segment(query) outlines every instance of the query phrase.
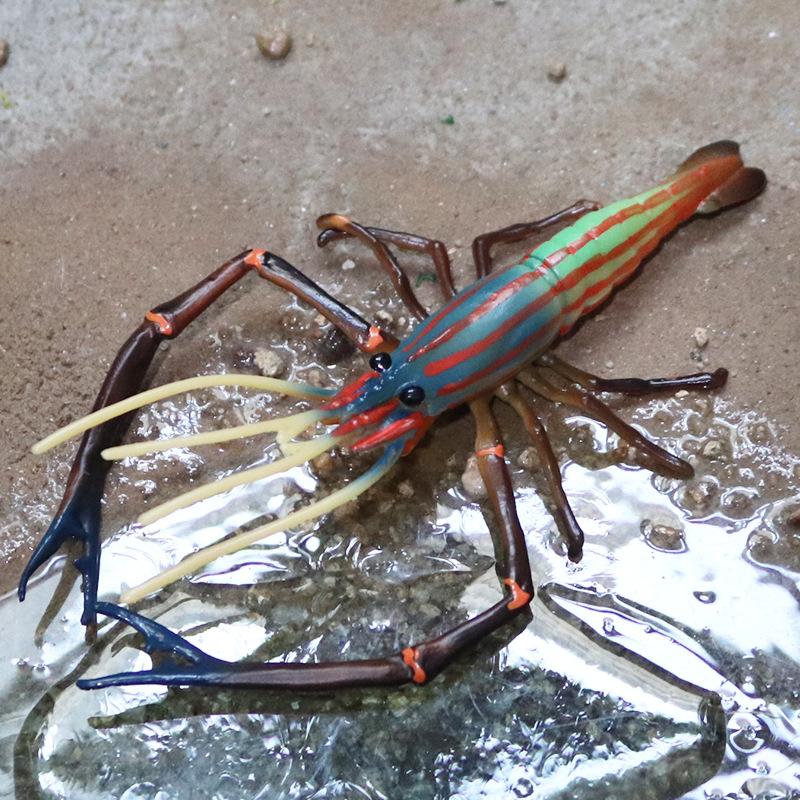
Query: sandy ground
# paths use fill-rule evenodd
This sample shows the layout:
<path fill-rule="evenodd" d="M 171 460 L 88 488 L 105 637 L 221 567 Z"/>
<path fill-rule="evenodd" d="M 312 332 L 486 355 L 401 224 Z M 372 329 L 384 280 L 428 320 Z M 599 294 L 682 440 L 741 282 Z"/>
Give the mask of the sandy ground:
<path fill-rule="evenodd" d="M 703 353 L 711 367 L 727 366 L 733 374 L 725 394 L 737 408 L 752 408 L 782 427 L 786 449 L 800 450 L 800 426 L 796 420 L 800 238 L 800 79 L 796 68 L 800 5 L 790 0 L 714 3 L 685 0 L 660 6 L 619 1 L 549 3 L 434 0 L 352 0 L 348 3 L 151 0 L 48 4 L 6 0 L 0 6 L 0 37 L 9 41 L 9 61 L 0 71 L 0 357 L 3 470 L 0 485 L 0 593 L 10 589 L 57 501 L 70 450 L 49 461 L 28 454 L 32 441 L 87 410 L 114 352 L 148 308 L 177 293 L 248 245 L 278 251 L 355 307 L 381 278 L 354 246 L 320 254 L 314 246 L 314 218 L 325 211 L 344 211 L 360 221 L 439 237 L 453 246 L 457 275 L 469 280 L 469 242 L 477 233 L 554 212 L 583 196 L 607 202 L 640 191 L 667 174 L 696 147 L 722 137 L 739 140 L 747 162 L 765 168 L 771 184 L 759 200 L 711 220 L 696 221 L 679 232 L 599 317 L 588 322 L 560 351 L 581 366 L 614 376 L 675 374 L 695 371 L 693 331 L 707 327 L 711 341 Z M 171 377 L 202 364 L 213 343 L 208 332 L 274 319 L 286 298 L 253 278 L 171 349 Z M 284 61 L 267 61 L 255 47 L 254 34 L 284 28 L 293 35 L 294 49 Z M 357 257 L 357 269 L 343 274 L 338 266 L 347 255 Z M 263 342 L 283 333 L 266 323 Z"/>

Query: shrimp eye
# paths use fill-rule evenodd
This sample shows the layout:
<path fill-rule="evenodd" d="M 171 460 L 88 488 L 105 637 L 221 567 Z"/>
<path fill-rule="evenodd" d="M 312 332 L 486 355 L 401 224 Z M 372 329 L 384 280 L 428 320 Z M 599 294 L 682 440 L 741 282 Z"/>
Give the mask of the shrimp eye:
<path fill-rule="evenodd" d="M 414 384 L 408 384 L 400 389 L 398 396 L 399 399 L 404 405 L 413 407 L 421 404 L 425 398 L 425 392 L 421 386 Z"/>
<path fill-rule="evenodd" d="M 378 372 L 385 372 L 391 367 L 392 363 L 390 354 L 385 352 L 379 352 L 371 356 L 369 360 L 369 364 L 372 369 Z"/>

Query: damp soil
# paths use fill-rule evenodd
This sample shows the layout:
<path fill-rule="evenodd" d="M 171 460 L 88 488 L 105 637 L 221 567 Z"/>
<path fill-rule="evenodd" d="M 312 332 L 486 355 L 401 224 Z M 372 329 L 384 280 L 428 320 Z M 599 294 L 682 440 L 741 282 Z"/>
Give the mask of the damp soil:
<path fill-rule="evenodd" d="M 800 123 L 796 49 L 800 6 L 778 0 L 727 3 L 723 10 L 690 0 L 655 9 L 619 2 L 546 5 L 492 0 L 322 3 L 108 2 L 94 8 L 68 1 L 57 10 L 13 0 L 0 6 L 0 38 L 8 43 L 8 62 L 0 68 L 0 407 L 5 468 L 0 474 L 0 597 L 13 591 L 23 566 L 57 506 L 73 452 L 69 444 L 45 459 L 29 454 L 31 442 L 87 411 L 116 350 L 149 308 L 178 293 L 248 246 L 264 247 L 281 254 L 355 309 L 402 332 L 408 317 L 368 256 L 352 244 L 315 248 L 315 218 L 326 211 L 342 211 L 367 224 L 418 232 L 447 242 L 461 286 L 470 281 L 470 240 L 481 232 L 549 214 L 583 197 L 609 202 L 641 190 L 668 174 L 696 147 L 723 137 L 740 141 L 745 161 L 766 170 L 770 183 L 764 195 L 743 207 L 685 225 L 650 259 L 638 276 L 558 349 L 574 364 L 611 377 L 672 375 L 726 366 L 731 378 L 692 443 L 671 427 L 684 419 L 678 406 L 624 405 L 619 412 L 701 460 L 700 488 L 677 504 L 682 513 L 711 494 L 731 530 L 744 530 L 740 558 L 789 583 L 797 578 L 795 536 L 787 526 L 799 487 L 793 459 L 800 453 L 799 395 Z M 276 347 L 291 370 L 319 370 L 334 386 L 359 367 L 354 357 L 329 369 L 322 331 L 312 314 L 253 277 L 246 280 L 157 357 L 157 382 L 211 370 L 254 371 L 257 351 Z M 220 453 L 221 466 L 198 461 L 180 467 L 160 459 L 146 475 L 114 474 L 106 507 L 105 538 L 124 529 L 153 492 L 184 484 L 251 454 Z M 395 481 L 415 478 L 427 501 L 459 484 L 460 461 L 470 449 L 470 421 L 460 418 L 438 433 Z M 292 51 L 279 61 L 263 57 L 255 36 L 290 32 Z M 674 520 L 657 518 L 640 532 L 652 544 L 677 549 Z M 758 755 L 728 748 L 743 776 L 735 790 L 758 777 Z M 733 647 L 731 681 L 747 685 L 744 667 L 759 656 Z M 462 764 L 461 788 L 480 785 L 480 766 Z M 383 776 L 371 796 L 391 796 L 403 783 Z M 439 302 L 435 285 L 423 279 L 419 291 L 428 308 Z M 735 525 L 738 519 L 779 518 L 778 527 Z M 757 448 L 735 447 L 744 419 Z M 797 708 L 779 680 L 779 707 Z M 411 273 L 431 271 L 423 259 L 409 258 Z M 566 441 L 563 458 L 584 460 Z M 509 710 L 493 718 L 497 737 Z M 524 773 L 511 787 L 525 797 Z M 463 558 L 475 574 L 485 562 Z M 386 723 L 379 713 L 364 735 Z M 460 593 L 458 579 L 449 576 L 446 588 Z M 415 785 L 420 797 L 437 781 Z M 738 472 L 715 474 L 721 462 Z M 465 736 L 481 737 L 477 722 Z M 35 673 L 44 693 L 47 675 Z M 6 742 L 17 730 L 6 722 Z M 792 652 L 796 641 L 776 643 Z"/>

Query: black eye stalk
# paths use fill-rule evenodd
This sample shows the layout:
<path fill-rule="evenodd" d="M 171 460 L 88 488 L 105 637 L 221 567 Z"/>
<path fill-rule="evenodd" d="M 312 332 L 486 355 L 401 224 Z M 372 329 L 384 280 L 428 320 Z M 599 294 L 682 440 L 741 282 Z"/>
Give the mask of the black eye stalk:
<path fill-rule="evenodd" d="M 390 354 L 385 352 L 380 352 L 370 356 L 369 363 L 370 367 L 374 370 L 381 373 L 386 371 L 391 367 L 392 363 Z"/>
<path fill-rule="evenodd" d="M 420 405 L 425 400 L 425 392 L 421 386 L 414 384 L 409 384 L 400 389 L 398 394 L 398 398 L 404 405 L 412 407 Z"/>

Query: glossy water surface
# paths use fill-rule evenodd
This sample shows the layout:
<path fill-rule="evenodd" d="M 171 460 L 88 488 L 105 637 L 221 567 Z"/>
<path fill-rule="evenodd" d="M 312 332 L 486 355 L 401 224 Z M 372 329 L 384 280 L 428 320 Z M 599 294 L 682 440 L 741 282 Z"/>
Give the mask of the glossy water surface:
<path fill-rule="evenodd" d="M 88 649 L 79 623 L 80 597 L 74 584 L 55 611 L 46 610 L 59 582 L 63 560 L 35 581 L 23 606 L 11 595 L 0 600 L 0 629 L 8 633 L 0 671 L 0 797 L 173 799 L 182 798 L 591 798 L 800 798 L 798 559 L 799 460 L 781 451 L 771 424 L 712 397 L 683 396 L 622 407 L 620 411 L 695 464 L 698 477 L 684 483 L 661 478 L 636 465 L 600 425 L 572 414 L 549 412 L 557 447 L 565 460 L 565 485 L 588 539 L 579 565 L 567 562 L 540 494 L 538 476 L 519 467 L 525 444 L 516 421 L 502 417 L 539 591 L 529 623 L 491 641 L 426 687 L 325 696 L 165 690 L 150 687 L 83 692 L 74 687 L 76 678 L 148 666 L 129 630 L 102 623 L 97 644 Z M 223 658 L 309 660 L 359 657 L 393 651 L 483 608 L 499 595 L 489 535 L 479 504 L 465 495 L 458 476 L 470 447 L 470 423 L 457 420 L 360 504 L 299 531 L 276 535 L 142 604 L 142 612 L 188 635 L 194 643 Z M 349 468 L 337 457 L 319 470 L 297 469 L 194 507 L 144 529 L 128 524 L 104 543 L 101 595 L 113 600 L 123 583 L 132 583 L 226 533 L 267 514 L 282 514 L 307 492 L 328 491 Z M 218 468 L 221 455 L 161 454 L 120 467 L 110 501 L 131 517 L 150 493 L 162 497 Z M 146 435 L 193 427 L 232 404 L 237 421 L 259 417 L 268 403 L 222 392 L 211 397 L 163 404 L 145 412 L 138 430 Z M 249 450 L 244 446 L 226 459 L 248 463 L 276 457 L 276 448 Z"/>

